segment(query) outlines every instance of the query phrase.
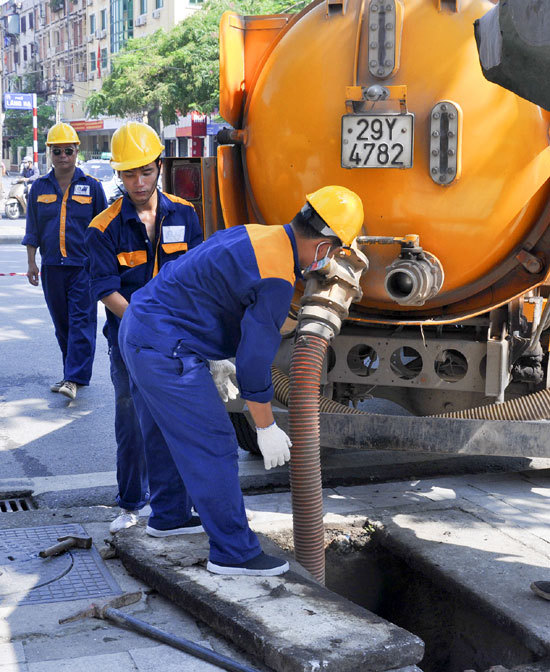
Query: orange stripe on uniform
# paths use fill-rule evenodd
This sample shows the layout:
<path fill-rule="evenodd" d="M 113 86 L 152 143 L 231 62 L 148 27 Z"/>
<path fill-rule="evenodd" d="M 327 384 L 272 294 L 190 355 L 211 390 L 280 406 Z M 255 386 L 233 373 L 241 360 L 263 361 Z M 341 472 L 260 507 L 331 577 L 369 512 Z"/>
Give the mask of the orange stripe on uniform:
<path fill-rule="evenodd" d="M 175 243 L 162 243 L 161 246 L 164 252 L 168 254 L 171 254 L 175 252 L 183 251 L 187 251 L 189 245 L 185 242 L 177 242 Z"/>
<path fill-rule="evenodd" d="M 89 225 L 89 227 L 96 228 L 103 233 L 114 219 L 120 212 L 123 200 L 122 197 L 117 200 L 109 207 L 94 218 Z"/>
<path fill-rule="evenodd" d="M 280 278 L 288 281 L 292 286 L 295 282 L 294 261 L 294 256 L 291 242 L 286 232 L 282 226 L 267 226 L 256 224 L 245 225 L 255 254 L 261 279 L 272 278 Z"/>
<path fill-rule="evenodd" d="M 70 188 L 70 184 L 64 194 L 61 206 L 60 219 L 60 230 L 59 234 L 60 238 L 60 252 L 63 257 L 67 257 L 66 244 L 66 227 L 67 205 L 67 201 Z"/>
<path fill-rule="evenodd" d="M 162 238 L 163 233 L 162 231 L 162 227 L 165 216 L 163 216 L 160 223 L 159 228 L 158 237 L 156 245 L 155 254 L 153 273 L 152 277 L 154 277 L 158 274 L 159 270 L 159 248 L 160 242 Z"/>
<path fill-rule="evenodd" d="M 190 202 L 180 197 L 164 192 L 162 192 L 164 196 L 173 202 L 182 204 L 187 205 L 191 207 L 195 206 Z"/>
<path fill-rule="evenodd" d="M 138 266 L 147 262 L 147 250 L 136 250 L 138 251 L 121 252 L 116 255 L 120 265 L 131 267 Z"/>

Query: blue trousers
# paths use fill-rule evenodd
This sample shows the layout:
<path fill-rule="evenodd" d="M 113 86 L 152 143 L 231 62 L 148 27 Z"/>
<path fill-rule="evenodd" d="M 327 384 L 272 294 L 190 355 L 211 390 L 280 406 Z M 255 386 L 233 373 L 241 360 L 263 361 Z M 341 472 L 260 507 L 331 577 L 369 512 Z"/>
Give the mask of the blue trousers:
<path fill-rule="evenodd" d="M 97 323 L 97 303 L 91 299 L 89 288 L 89 275 L 83 267 L 70 266 L 41 265 L 41 277 L 45 300 L 53 322 L 57 340 L 62 353 L 63 367 L 63 379 L 72 381 L 81 385 L 88 385 L 92 374 L 92 368 L 95 351 Z"/>
<path fill-rule="evenodd" d="M 132 391 L 144 438 L 148 469 L 152 512 L 148 524 L 158 529 L 168 529 L 183 524 L 191 517 L 191 501 L 199 514 L 210 541 L 210 558 L 213 562 L 238 563 L 251 559 L 261 552 L 259 541 L 248 525 L 238 477 L 238 446 L 234 430 L 205 361 L 192 354 L 179 354 L 168 356 L 144 345 L 139 322 L 132 316 L 130 307 L 124 315 L 119 332 L 119 344 L 130 375 Z"/>
<path fill-rule="evenodd" d="M 120 352 L 118 345 L 112 345 L 109 350 L 111 379 L 114 387 L 115 399 L 115 434 L 117 445 L 117 452 L 116 457 L 118 493 L 116 501 L 120 507 L 131 511 L 140 509 L 147 503 L 149 496 L 144 444 L 138 419 L 131 393 L 128 373 Z"/>

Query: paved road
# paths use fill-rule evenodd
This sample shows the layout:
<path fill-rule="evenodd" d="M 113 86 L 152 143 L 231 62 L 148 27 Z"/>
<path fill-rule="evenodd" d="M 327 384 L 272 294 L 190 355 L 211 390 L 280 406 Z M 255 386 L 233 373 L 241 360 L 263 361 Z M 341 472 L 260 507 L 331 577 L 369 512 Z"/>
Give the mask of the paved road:
<path fill-rule="evenodd" d="M 0 358 L 2 362 L 0 377 L 1 400 L 0 421 L 0 474 L 11 479 L 22 479 L 55 475 L 111 472 L 114 468 L 113 396 L 108 373 L 108 362 L 105 339 L 99 331 L 92 383 L 89 388 L 83 388 L 74 402 L 49 391 L 50 384 L 63 376 L 61 358 L 41 288 L 32 287 L 22 275 L 0 275 Z M 0 273 L 24 273 L 26 269 L 26 251 L 21 245 L 0 245 Z M 99 327 L 105 320 L 102 306 L 99 310 Z M 4 219 L 0 224 L 0 232 L 3 227 Z"/>

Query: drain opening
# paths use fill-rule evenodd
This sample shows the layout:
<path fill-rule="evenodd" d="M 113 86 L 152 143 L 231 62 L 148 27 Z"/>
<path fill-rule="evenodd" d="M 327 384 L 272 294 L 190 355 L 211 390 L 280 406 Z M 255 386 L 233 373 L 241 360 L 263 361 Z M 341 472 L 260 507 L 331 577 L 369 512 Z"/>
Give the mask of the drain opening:
<path fill-rule="evenodd" d="M 13 512 L 34 510 L 37 508 L 30 496 L 16 496 L 0 499 L 0 513 L 8 513 Z"/>
<path fill-rule="evenodd" d="M 326 587 L 355 603 L 422 638 L 426 646 L 424 659 L 417 664 L 423 672 L 462 672 L 466 670 L 488 670 L 497 664 L 508 668 L 535 662 L 538 658 L 524 641 L 501 623 L 481 611 L 475 601 L 467 599 L 464 594 L 459 596 L 436 578 L 425 573 L 409 557 L 406 561 L 377 542 L 377 533 L 369 534 L 364 529 L 361 533 L 349 529 L 328 531 L 327 540 L 332 539 L 326 550 Z"/>

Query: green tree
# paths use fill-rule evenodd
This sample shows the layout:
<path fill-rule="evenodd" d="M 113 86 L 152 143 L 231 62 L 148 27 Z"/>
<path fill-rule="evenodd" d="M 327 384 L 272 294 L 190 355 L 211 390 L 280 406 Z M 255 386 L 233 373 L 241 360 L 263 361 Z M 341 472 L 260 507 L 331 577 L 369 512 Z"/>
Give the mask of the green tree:
<path fill-rule="evenodd" d="M 5 116 L 3 131 L 4 137 L 10 139 L 12 147 L 31 147 L 33 144 L 33 130 L 32 111 L 7 110 Z M 39 97 L 37 111 L 38 139 L 38 151 L 42 152 L 45 151 L 45 141 L 48 130 L 55 121 L 55 110 L 52 106 L 42 103 Z"/>
<path fill-rule="evenodd" d="M 199 10 L 166 33 L 160 30 L 149 36 L 130 40 L 119 54 L 113 57 L 111 73 L 105 80 L 100 91 L 90 96 L 87 101 L 87 113 L 92 116 L 103 114 L 123 117 L 136 116 L 146 111 L 150 123 L 158 128 L 159 116 L 166 123 L 173 123 L 178 113 L 186 114 L 191 109 L 211 114 L 218 106 L 219 70 L 219 46 L 218 33 L 221 16 L 228 9 L 244 15 L 281 13 L 288 10 L 288 0 L 207 0 Z M 293 12 L 299 5 L 290 8 Z"/>

